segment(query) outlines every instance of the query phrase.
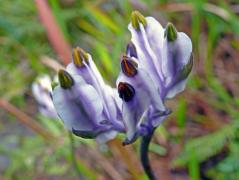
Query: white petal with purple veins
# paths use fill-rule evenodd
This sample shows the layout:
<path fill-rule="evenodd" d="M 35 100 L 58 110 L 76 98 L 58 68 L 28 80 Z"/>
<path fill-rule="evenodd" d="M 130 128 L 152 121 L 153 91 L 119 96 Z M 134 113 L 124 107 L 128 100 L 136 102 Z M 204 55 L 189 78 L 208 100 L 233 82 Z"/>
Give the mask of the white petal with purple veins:
<path fill-rule="evenodd" d="M 171 87 L 167 93 L 166 98 L 169 99 L 173 98 L 175 96 L 179 93 L 183 91 L 185 89 L 187 81 L 187 77 L 186 79 L 178 83 Z"/>
<path fill-rule="evenodd" d="M 134 88 L 135 92 L 135 94 L 132 100 L 128 102 L 123 101 L 123 110 L 122 108 L 123 115 L 123 119 L 125 123 L 127 129 L 126 134 L 127 132 L 127 137 L 129 141 L 133 138 L 135 137 L 137 129 L 142 121 L 145 113 L 147 112 L 150 105 L 154 106 L 155 110 L 159 111 L 163 111 L 162 112 L 166 110 L 164 106 L 158 90 L 153 81 L 148 74 L 144 70 L 139 68 L 138 70 L 137 68 L 137 74 L 133 77 L 128 77 L 121 73 L 120 74 L 117 80 L 117 86 L 118 86 L 120 82 L 129 83 Z M 150 119 L 146 119 L 144 123 L 149 124 L 151 124 Z"/>
<path fill-rule="evenodd" d="M 146 32 L 143 25 L 141 23 L 140 26 L 140 31 L 133 28 L 131 23 L 130 25 L 129 23 L 128 29 L 130 30 L 132 38 L 131 36 L 131 40 L 134 45 L 135 45 L 138 57 L 137 59 L 139 63 L 139 66 L 145 69 L 149 72 L 151 73 L 151 77 L 156 84 L 160 84 L 162 78 L 160 72 L 160 67 L 157 61 L 157 57 L 150 46 L 149 40 L 148 40 Z"/>
<path fill-rule="evenodd" d="M 179 32 L 178 35 L 177 39 L 173 42 L 168 42 L 167 39 L 164 39 L 163 57 L 164 61 L 162 63 L 163 74 L 166 78 L 166 86 L 170 84 L 170 83 L 177 74 L 189 61 L 191 56 L 192 50 L 192 44 L 190 38 L 184 33 Z"/>
<path fill-rule="evenodd" d="M 81 130 L 88 131 L 92 130 L 103 120 L 101 116 L 103 109 L 103 105 L 101 100 L 96 91 L 92 86 L 85 84 L 84 80 L 80 77 L 74 77 L 74 85 L 69 89 L 63 89 L 59 86 L 56 87 L 53 92 L 53 101 L 56 109 L 60 117 L 64 122 L 66 126 L 69 130 L 75 129 L 76 130 Z"/>

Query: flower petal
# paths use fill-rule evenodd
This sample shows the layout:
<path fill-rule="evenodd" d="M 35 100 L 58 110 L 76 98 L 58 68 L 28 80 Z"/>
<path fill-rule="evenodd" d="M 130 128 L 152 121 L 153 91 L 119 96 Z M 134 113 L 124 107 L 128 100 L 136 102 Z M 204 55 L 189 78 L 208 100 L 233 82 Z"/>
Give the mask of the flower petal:
<path fill-rule="evenodd" d="M 144 114 L 147 112 L 150 105 L 154 106 L 156 111 L 162 111 L 162 112 L 166 110 L 164 106 L 158 90 L 150 76 L 144 70 L 139 68 L 137 74 L 133 77 L 129 77 L 125 76 L 122 71 L 117 80 L 117 86 L 119 86 L 120 82 L 131 84 L 135 91 L 135 94 L 131 101 L 123 101 L 123 120 L 126 126 L 127 130 L 126 129 L 127 137 L 128 141 L 130 141 L 136 136 L 138 127 L 143 120 Z M 150 124 L 150 119 L 146 119 L 146 124 Z"/>
<path fill-rule="evenodd" d="M 112 123 L 122 127 L 122 124 L 117 123 L 117 115 L 115 103 L 113 97 L 113 93 L 110 86 L 106 85 L 101 75 L 93 61 L 90 54 L 88 54 L 88 59 L 87 63 L 83 62 L 85 64 L 81 67 L 78 67 L 74 65 L 74 63 L 69 64 L 67 67 L 67 71 L 68 71 L 74 75 L 78 75 L 82 76 L 85 81 L 96 89 L 100 97 L 102 98 L 103 102 L 104 109 L 103 109 L 106 120 Z"/>
<path fill-rule="evenodd" d="M 78 76 L 73 76 L 74 84 L 71 89 L 66 89 L 68 90 L 63 89 L 59 86 L 56 87 L 53 92 L 53 101 L 56 109 L 59 115 L 64 122 L 66 126 L 69 130 L 75 129 L 76 130 L 81 130 L 85 131 L 92 130 L 99 125 L 99 123 L 103 120 L 101 116 L 103 110 L 103 106 L 102 102 L 95 89 L 91 86 L 86 84 L 82 78 Z"/>
<path fill-rule="evenodd" d="M 169 115 L 171 112 L 172 111 L 168 109 L 165 111 L 164 112 L 155 110 L 156 109 L 152 106 L 150 106 L 148 113 L 148 117 L 151 121 L 151 125 L 154 127 L 158 127 Z"/>
<path fill-rule="evenodd" d="M 152 50 L 155 54 L 157 56 L 157 60 L 158 64 L 157 65 L 161 66 L 162 60 L 162 52 L 163 46 L 164 34 L 164 30 L 160 23 L 154 18 L 152 17 L 146 17 L 147 25 L 145 29 L 149 43 L 150 46 Z"/>
<path fill-rule="evenodd" d="M 91 70 L 89 65 L 87 64 L 83 65 L 85 66 L 79 67 L 75 66 L 74 63 L 70 63 L 70 65 L 69 63 L 66 69 L 70 74 L 74 75 L 78 75 L 82 77 L 85 81 L 86 83 L 92 85 L 95 89 L 96 87 L 97 92 L 100 93 L 101 93 L 101 87 L 100 89 L 99 83 L 98 83 L 96 78 L 92 72 L 92 70 Z M 89 61 L 93 61 L 92 60 L 89 55 Z"/>
<path fill-rule="evenodd" d="M 40 113 L 48 117 L 54 118 L 58 117 L 57 116 L 52 100 L 52 96 L 51 81 L 50 77 L 46 75 L 45 75 L 38 78 L 37 79 L 32 85 L 32 93 L 39 105 L 39 109 Z"/>
<path fill-rule="evenodd" d="M 135 138 L 138 134 L 137 135 L 137 130 L 139 126 L 142 121 L 143 114 L 146 112 L 149 104 L 149 100 L 148 95 L 143 89 L 137 89 L 135 95 L 135 96 L 131 102 L 123 102 L 123 107 L 122 111 L 123 115 L 123 118 L 126 128 L 127 141 L 131 143 Z"/>
<path fill-rule="evenodd" d="M 192 44 L 190 39 L 185 33 L 179 32 L 176 40 L 172 42 L 167 41 L 167 40 L 165 37 L 164 44 L 163 53 L 163 57 L 164 61 L 162 62 L 163 68 L 163 72 L 165 78 L 166 76 L 165 86 L 167 87 L 171 86 L 174 79 L 183 68 L 188 63 L 191 58 L 192 48 Z"/>
<path fill-rule="evenodd" d="M 96 140 L 99 144 L 106 143 L 106 142 L 115 138 L 118 132 L 114 130 L 110 130 L 105 132 L 104 132 L 100 134 L 96 137 Z"/>
<path fill-rule="evenodd" d="M 184 80 L 179 82 L 170 88 L 169 87 L 169 91 L 167 93 L 166 98 L 169 99 L 173 98 L 175 96 L 179 93 L 183 91 L 185 88 L 187 81 L 187 79 Z"/>
<path fill-rule="evenodd" d="M 158 63 L 158 61 L 157 57 L 155 53 L 150 45 L 150 41 L 152 43 L 153 40 L 149 40 L 147 32 L 147 29 L 154 29 L 154 27 L 151 28 L 152 23 L 150 21 L 149 25 L 148 23 L 144 29 L 144 27 L 141 23 L 140 26 L 140 30 L 137 30 L 132 27 L 132 24 L 129 24 L 128 29 L 130 30 L 132 38 L 131 36 L 131 40 L 134 45 L 135 45 L 137 53 L 139 63 L 140 67 L 145 69 L 149 72 L 151 72 L 152 80 L 153 78 L 154 83 L 159 84 L 161 84 L 162 78 L 163 78 L 162 75 L 160 67 L 160 63 Z M 150 33 L 150 37 L 152 36 Z M 161 36 L 160 33 L 159 36 Z"/>
<path fill-rule="evenodd" d="M 39 102 L 41 104 L 45 104 L 45 103 L 49 104 L 49 99 L 51 91 L 52 93 L 51 84 L 51 80 L 49 76 L 45 75 L 43 76 L 42 76 L 38 78 L 37 77 L 36 83 L 35 81 L 32 85 L 32 92 L 34 96 L 38 103 Z M 47 95 L 43 97 L 42 95 Z"/>

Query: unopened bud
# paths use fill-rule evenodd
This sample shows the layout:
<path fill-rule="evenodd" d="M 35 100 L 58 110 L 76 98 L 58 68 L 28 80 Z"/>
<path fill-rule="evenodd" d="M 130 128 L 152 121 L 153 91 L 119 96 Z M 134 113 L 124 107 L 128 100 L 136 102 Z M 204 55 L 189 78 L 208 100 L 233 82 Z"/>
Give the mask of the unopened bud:
<path fill-rule="evenodd" d="M 69 89 L 73 86 L 74 82 L 73 79 L 70 74 L 66 71 L 61 69 L 61 71 L 60 69 L 58 73 L 58 77 L 60 84 L 60 86 L 64 89 Z"/>
<path fill-rule="evenodd" d="M 124 82 L 120 82 L 118 86 L 118 89 L 119 97 L 125 101 L 126 102 L 128 102 L 132 100 L 135 94 L 135 91 L 133 87 L 128 83 Z"/>
<path fill-rule="evenodd" d="M 130 58 L 126 56 L 123 56 L 121 63 L 121 68 L 123 72 L 126 76 L 131 77 L 135 76 L 137 74 L 137 70 L 138 64 Z"/>
<path fill-rule="evenodd" d="M 139 30 L 140 30 L 140 23 L 144 26 L 148 25 L 147 24 L 145 17 L 139 12 L 137 11 L 133 11 L 131 17 L 132 25 L 134 29 Z"/>
<path fill-rule="evenodd" d="M 168 23 L 166 27 L 164 36 L 168 39 L 167 40 L 171 42 L 176 40 L 177 38 L 177 30 L 176 29 L 172 23 Z"/>
<path fill-rule="evenodd" d="M 82 49 L 78 47 L 77 47 L 73 49 L 73 53 L 72 55 L 74 64 L 78 67 L 80 67 L 84 66 L 83 62 L 86 61 L 84 62 L 88 62 L 88 54 Z"/>
<path fill-rule="evenodd" d="M 54 90 L 54 88 L 59 84 L 57 82 L 53 81 L 51 84 L 52 90 Z"/>

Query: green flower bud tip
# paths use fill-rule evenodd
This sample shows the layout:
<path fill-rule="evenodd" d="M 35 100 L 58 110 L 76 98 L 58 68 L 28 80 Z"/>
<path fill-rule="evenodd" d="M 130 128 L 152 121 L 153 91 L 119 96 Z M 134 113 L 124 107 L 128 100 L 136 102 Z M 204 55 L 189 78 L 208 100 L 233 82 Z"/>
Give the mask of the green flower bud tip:
<path fill-rule="evenodd" d="M 144 26 L 148 25 L 147 24 L 145 17 L 139 12 L 137 11 L 133 11 L 131 17 L 132 25 L 134 29 L 139 30 L 140 30 L 140 23 Z"/>
<path fill-rule="evenodd" d="M 57 85 L 58 85 L 58 83 L 54 81 L 53 82 L 52 80 L 51 85 L 53 91 Z"/>
<path fill-rule="evenodd" d="M 58 76 L 60 84 L 60 86 L 64 89 L 69 89 L 73 86 L 74 82 L 73 79 L 70 74 L 66 71 L 61 69 L 60 71 L 59 69 Z"/>
<path fill-rule="evenodd" d="M 173 24 L 172 23 L 168 23 L 166 27 L 165 33 L 164 36 L 167 37 L 167 40 L 173 42 L 171 41 L 175 41 L 177 38 L 177 31 Z"/>
<path fill-rule="evenodd" d="M 80 67 L 84 66 L 83 61 L 88 62 L 88 54 L 82 49 L 78 47 L 77 47 L 73 49 L 73 51 L 72 55 L 74 64 L 78 67 Z"/>

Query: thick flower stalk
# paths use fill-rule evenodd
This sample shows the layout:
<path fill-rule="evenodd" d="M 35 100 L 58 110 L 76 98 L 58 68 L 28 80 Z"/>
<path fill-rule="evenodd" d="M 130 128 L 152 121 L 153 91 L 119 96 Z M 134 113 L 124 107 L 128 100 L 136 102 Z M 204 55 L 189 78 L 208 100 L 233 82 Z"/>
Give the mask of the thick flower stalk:
<path fill-rule="evenodd" d="M 47 75 L 43 75 L 36 79 L 36 80 L 32 85 L 32 91 L 33 95 L 37 102 L 39 106 L 39 112 L 45 116 L 52 118 L 57 118 L 57 114 L 54 107 L 52 100 L 52 93 L 51 80 L 49 76 Z"/>
<path fill-rule="evenodd" d="M 124 132 L 124 127 L 122 121 L 122 115 L 120 110 L 121 102 L 119 98 L 114 95 L 118 92 L 105 84 L 90 55 L 80 48 L 75 48 L 73 51 L 72 62 L 67 66 L 66 70 L 60 70 L 58 74 L 60 84 L 53 89 L 53 101 L 58 114 L 63 121 L 66 127 L 76 135 L 85 138 L 95 138 L 99 142 L 105 142 L 115 137 L 118 132 Z"/>

